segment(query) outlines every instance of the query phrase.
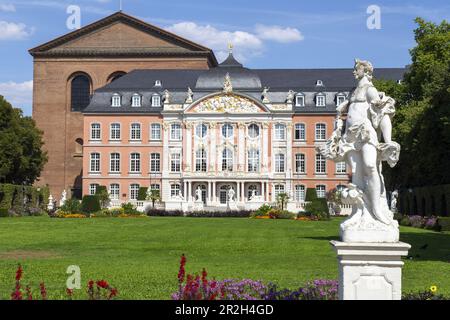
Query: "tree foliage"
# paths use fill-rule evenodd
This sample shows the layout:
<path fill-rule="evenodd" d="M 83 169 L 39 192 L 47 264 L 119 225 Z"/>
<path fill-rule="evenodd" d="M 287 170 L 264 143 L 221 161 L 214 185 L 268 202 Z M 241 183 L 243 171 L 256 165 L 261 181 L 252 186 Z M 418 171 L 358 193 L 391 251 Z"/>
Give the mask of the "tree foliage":
<path fill-rule="evenodd" d="M 397 100 L 397 112 L 393 120 L 393 139 L 401 144 L 402 149 L 398 165 L 394 169 L 385 169 L 387 183 L 390 188 L 404 188 L 418 186 L 444 184 L 450 183 L 450 172 L 448 168 L 450 161 L 450 25 L 446 20 L 437 25 L 417 17 L 416 22 L 418 26 L 414 31 L 417 44 L 410 51 L 412 62 L 407 71 L 402 84 L 397 84 L 391 81 L 376 81 L 375 86 Z"/>
<path fill-rule="evenodd" d="M 0 94 L 0 182 L 16 184 L 32 184 L 39 176 L 42 169 L 47 160 L 47 155 L 42 149 L 43 144 L 41 131 L 37 129 L 34 120 L 30 117 L 23 116 L 22 111 L 14 108 Z"/>

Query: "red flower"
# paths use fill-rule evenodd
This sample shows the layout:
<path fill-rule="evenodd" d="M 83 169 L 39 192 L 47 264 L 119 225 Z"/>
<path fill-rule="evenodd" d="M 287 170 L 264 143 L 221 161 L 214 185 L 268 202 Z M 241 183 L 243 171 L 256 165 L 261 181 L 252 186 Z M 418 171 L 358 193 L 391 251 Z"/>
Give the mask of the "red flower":
<path fill-rule="evenodd" d="M 42 300 L 46 300 L 47 298 L 47 294 L 44 282 L 43 282 L 41 283 L 40 284 L 40 291 L 42 299 Z"/>
<path fill-rule="evenodd" d="M 18 268 L 16 272 L 16 281 L 20 281 L 22 277 L 23 271 L 23 270 L 20 264 L 19 263 Z"/>
<path fill-rule="evenodd" d="M 101 288 L 106 289 L 110 286 L 108 284 L 105 280 L 101 280 L 96 282 L 97 286 Z"/>
<path fill-rule="evenodd" d="M 108 300 L 116 296 L 118 292 L 116 288 L 112 288 L 108 297 Z"/>
<path fill-rule="evenodd" d="M 91 289 L 92 289 L 94 282 L 95 281 L 91 280 L 88 282 L 88 288 Z"/>
<path fill-rule="evenodd" d="M 181 258 L 179 271 L 178 276 L 178 280 L 180 284 L 184 282 L 185 272 L 186 258 L 184 254 L 182 254 Z"/>

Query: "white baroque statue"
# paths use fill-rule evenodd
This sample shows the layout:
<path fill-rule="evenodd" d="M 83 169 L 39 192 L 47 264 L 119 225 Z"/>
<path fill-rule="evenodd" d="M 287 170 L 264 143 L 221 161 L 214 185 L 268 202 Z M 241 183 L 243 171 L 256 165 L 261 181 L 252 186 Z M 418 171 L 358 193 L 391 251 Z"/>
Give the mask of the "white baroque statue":
<path fill-rule="evenodd" d="M 164 90 L 164 104 L 170 104 L 170 94 L 169 90 L 165 89 L 167 90 Z"/>
<path fill-rule="evenodd" d="M 226 73 L 223 86 L 223 92 L 226 93 L 231 93 L 233 90 L 231 79 L 231 78 L 229 74 L 230 73 Z"/>
<path fill-rule="evenodd" d="M 200 187 L 201 186 L 197 187 L 196 192 L 195 190 L 196 196 L 196 202 L 203 202 L 202 195 L 202 191 Z"/>
<path fill-rule="evenodd" d="M 234 201 L 235 192 L 233 188 L 230 188 L 228 192 L 228 198 L 229 202 L 234 202 L 235 200 Z"/>
<path fill-rule="evenodd" d="M 60 207 L 64 205 L 67 199 L 67 194 L 66 190 L 63 190 L 59 204 Z"/>
<path fill-rule="evenodd" d="M 184 102 L 188 103 L 192 103 L 193 101 L 193 92 L 189 86 L 188 88 L 186 101 Z"/>
<path fill-rule="evenodd" d="M 289 90 L 287 97 L 286 103 L 287 102 L 288 104 L 292 104 L 295 97 L 295 92 L 293 90 Z"/>
<path fill-rule="evenodd" d="M 391 167 L 395 166 L 399 158 L 400 148 L 399 144 L 391 140 L 391 119 L 395 112 L 395 100 L 376 90 L 372 82 L 373 67 L 370 62 L 356 59 L 353 73 L 357 82 L 357 86 L 349 96 L 349 98 L 337 107 L 336 129 L 324 145 L 317 148 L 319 152 L 327 158 L 338 162 L 345 161 L 352 170 L 352 182 L 342 193 L 342 199 L 343 203 L 352 205 L 352 215 L 341 224 L 341 236 L 343 242 L 398 242 L 399 238 L 398 224 L 388 206 L 382 170 L 382 161 L 386 161 Z M 346 123 L 343 131 L 344 114 Z"/>
<path fill-rule="evenodd" d="M 398 190 L 394 190 L 391 194 L 391 203 L 390 208 L 393 213 L 396 213 L 397 211 L 398 192 Z"/>
<path fill-rule="evenodd" d="M 267 87 L 266 86 L 263 90 L 262 95 L 262 102 L 265 103 L 270 103 L 270 99 L 268 97 L 268 91 L 271 89 Z"/>
<path fill-rule="evenodd" d="M 53 197 L 50 193 L 48 200 L 47 210 L 50 211 L 54 210 L 54 206 Z"/>

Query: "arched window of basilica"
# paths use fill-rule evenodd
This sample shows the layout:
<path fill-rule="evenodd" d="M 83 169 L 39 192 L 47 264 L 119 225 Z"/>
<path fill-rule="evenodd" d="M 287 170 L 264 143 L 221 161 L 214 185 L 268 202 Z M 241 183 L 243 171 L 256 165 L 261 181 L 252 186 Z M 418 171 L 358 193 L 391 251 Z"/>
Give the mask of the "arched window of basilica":
<path fill-rule="evenodd" d="M 70 83 L 71 89 L 71 111 L 81 111 L 85 109 L 89 105 L 90 101 L 91 93 L 91 81 L 88 75 L 84 74 L 77 74 L 72 78 Z"/>
<path fill-rule="evenodd" d="M 233 153 L 229 148 L 228 150 L 227 148 L 223 150 L 222 155 L 222 171 L 233 171 Z"/>
<path fill-rule="evenodd" d="M 206 172 L 207 170 L 207 155 L 205 149 L 202 148 L 196 151 L 196 171 L 199 172 Z"/>

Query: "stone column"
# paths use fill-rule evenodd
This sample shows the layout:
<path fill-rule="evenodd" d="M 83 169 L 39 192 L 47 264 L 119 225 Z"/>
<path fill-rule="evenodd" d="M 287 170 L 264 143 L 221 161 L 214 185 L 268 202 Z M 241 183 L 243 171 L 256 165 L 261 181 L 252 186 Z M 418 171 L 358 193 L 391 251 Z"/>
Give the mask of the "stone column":
<path fill-rule="evenodd" d="M 261 182 L 261 196 L 263 201 L 267 201 L 265 199 L 265 182 Z"/>
<path fill-rule="evenodd" d="M 211 195 L 212 194 L 211 191 L 211 183 L 212 182 L 208 181 L 207 186 L 207 196 L 206 203 L 208 206 L 211 205 L 212 198 Z"/>
<path fill-rule="evenodd" d="M 352 243 L 336 241 L 330 241 L 338 256 L 339 281 L 339 300 L 401 300 L 401 269 L 404 264 L 400 257 L 407 255 L 411 245 L 402 242 L 388 243 Z"/>
<path fill-rule="evenodd" d="M 245 194 L 245 182 L 242 182 L 241 191 L 241 195 L 242 203 L 243 203 L 247 202 L 244 200 L 246 199 Z"/>
<path fill-rule="evenodd" d="M 187 191 L 188 187 L 187 188 L 188 183 L 185 181 L 184 180 L 183 192 L 183 196 L 186 202 L 188 202 L 188 189 Z"/>
<path fill-rule="evenodd" d="M 216 183 L 214 180 L 212 183 L 212 200 L 213 204 L 216 204 Z"/>
<path fill-rule="evenodd" d="M 245 170 L 245 123 L 239 121 L 238 126 L 238 172 L 246 171 Z"/>
<path fill-rule="evenodd" d="M 236 197 L 236 202 L 240 202 L 241 201 L 240 192 L 240 182 L 237 182 L 236 185 L 236 195 L 235 193 Z"/>
<path fill-rule="evenodd" d="M 262 161 L 261 162 L 261 173 L 267 173 L 268 171 L 268 154 L 269 140 L 268 133 L 269 123 L 267 122 L 263 122 L 262 127 L 262 147 L 260 157 Z"/>
<path fill-rule="evenodd" d="M 216 155 L 217 151 L 216 138 L 216 129 L 217 125 L 215 122 L 211 122 L 209 125 L 210 146 L 209 163 L 209 170 L 207 170 L 211 173 L 216 171 L 215 165 L 217 162 Z"/>
<path fill-rule="evenodd" d="M 192 202 L 192 183 L 193 185 L 192 181 L 189 181 L 188 184 L 189 184 L 188 189 L 189 194 L 189 198 L 188 202 Z"/>

